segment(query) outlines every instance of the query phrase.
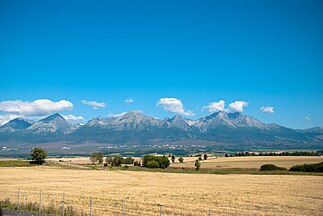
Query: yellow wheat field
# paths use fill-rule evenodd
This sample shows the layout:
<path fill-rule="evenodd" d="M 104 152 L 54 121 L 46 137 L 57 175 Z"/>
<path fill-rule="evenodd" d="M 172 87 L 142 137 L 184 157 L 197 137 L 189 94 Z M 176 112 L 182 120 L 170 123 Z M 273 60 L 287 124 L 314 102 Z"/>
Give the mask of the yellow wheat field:
<path fill-rule="evenodd" d="M 62 193 L 65 193 L 65 205 L 73 205 L 78 211 L 89 212 L 89 196 L 93 196 L 93 215 L 121 215 L 121 200 L 125 199 L 125 215 L 159 215 L 159 205 L 163 205 L 163 215 L 208 215 L 208 211 L 211 210 L 211 215 L 322 215 L 323 207 L 323 176 L 297 176 L 285 175 L 281 176 L 269 175 L 223 175 L 201 174 L 185 174 L 146 172 L 122 171 L 87 170 L 74 170 L 43 166 L 41 167 L 0 168 L 0 175 L 1 199 L 9 198 L 13 201 L 17 201 L 17 190 L 20 189 L 20 202 L 36 201 L 40 200 L 40 190 L 42 190 L 42 203 L 47 205 L 51 203 L 59 205 L 62 198 Z"/>

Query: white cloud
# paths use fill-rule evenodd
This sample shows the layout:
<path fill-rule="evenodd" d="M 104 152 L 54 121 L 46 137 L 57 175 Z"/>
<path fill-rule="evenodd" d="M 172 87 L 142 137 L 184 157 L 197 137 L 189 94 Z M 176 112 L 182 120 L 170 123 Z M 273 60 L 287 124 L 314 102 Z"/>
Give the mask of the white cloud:
<path fill-rule="evenodd" d="M 274 113 L 274 107 L 270 106 L 262 106 L 260 109 L 261 112 L 268 113 Z"/>
<path fill-rule="evenodd" d="M 231 113 L 232 112 L 243 112 L 244 108 L 244 107 L 248 106 L 248 103 L 244 101 L 236 101 L 234 102 L 229 105 Z"/>
<path fill-rule="evenodd" d="M 125 103 L 130 104 L 128 103 L 133 103 L 135 101 L 131 98 L 127 98 L 129 99 L 125 99 Z"/>
<path fill-rule="evenodd" d="M 305 120 L 310 121 L 311 121 L 311 118 L 307 116 L 306 115 Z"/>
<path fill-rule="evenodd" d="M 208 110 L 208 112 L 212 112 L 225 111 L 224 105 L 225 107 L 225 101 L 223 100 L 221 100 L 217 102 L 211 102 L 207 105 L 209 106 L 203 106 L 203 108 Z"/>
<path fill-rule="evenodd" d="M 158 102 L 157 101 L 157 106 L 159 106 L 163 107 L 164 110 L 180 114 L 187 116 L 193 116 L 195 115 L 194 112 L 193 112 L 189 110 L 185 111 L 181 100 L 176 98 L 160 98 Z"/>
<path fill-rule="evenodd" d="M 75 116 L 71 114 L 67 115 L 63 115 L 64 119 L 68 121 L 81 121 L 86 120 L 81 116 Z"/>
<path fill-rule="evenodd" d="M 13 113 L 18 114 L 24 116 L 36 116 L 47 115 L 55 112 L 59 112 L 65 110 L 69 110 L 73 108 L 73 104 L 69 101 L 65 100 L 61 100 L 57 102 L 54 102 L 48 99 L 37 99 L 39 100 L 31 101 L 33 102 L 17 100 L 13 101 L 4 101 L 0 102 L 0 111 L 8 113 Z"/>
<path fill-rule="evenodd" d="M 0 115 L 0 126 L 4 125 L 5 124 L 11 120 L 16 118 L 20 116 L 12 114 L 11 114 L 8 114 L 4 115 Z"/>
<path fill-rule="evenodd" d="M 81 102 L 86 105 L 92 106 L 94 110 L 95 109 L 96 109 L 100 108 L 98 107 L 105 108 L 106 104 L 103 102 L 90 101 L 82 100 Z"/>

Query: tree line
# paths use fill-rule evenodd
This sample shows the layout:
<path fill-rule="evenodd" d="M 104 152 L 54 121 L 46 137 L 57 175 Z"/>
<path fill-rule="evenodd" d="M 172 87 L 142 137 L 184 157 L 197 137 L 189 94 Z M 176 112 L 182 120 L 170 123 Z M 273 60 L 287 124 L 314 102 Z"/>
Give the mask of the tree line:
<path fill-rule="evenodd" d="M 287 152 L 258 152 L 260 153 L 252 152 L 245 152 L 227 153 L 226 152 L 225 157 L 233 157 L 250 156 L 320 156 L 322 155 L 322 151 L 295 151 L 291 152 L 285 151 Z"/>

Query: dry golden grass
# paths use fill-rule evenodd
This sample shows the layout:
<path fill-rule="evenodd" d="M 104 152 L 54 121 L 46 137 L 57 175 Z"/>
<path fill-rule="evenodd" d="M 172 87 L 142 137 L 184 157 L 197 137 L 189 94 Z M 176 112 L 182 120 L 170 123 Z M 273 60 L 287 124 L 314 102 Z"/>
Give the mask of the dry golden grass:
<path fill-rule="evenodd" d="M 214 158 L 210 158 L 206 160 L 201 161 L 202 164 L 201 167 L 204 168 L 259 168 L 261 165 L 269 163 L 277 165 L 282 167 L 289 168 L 294 165 L 300 165 L 306 163 L 318 163 L 323 161 L 323 157 L 317 156 L 254 156 L 250 157 L 230 157 L 226 158 L 224 157 Z M 189 167 L 194 168 L 194 161 L 198 158 L 194 157 L 185 157 L 184 160 L 185 163 L 181 163 L 177 162 L 171 165 L 171 167 Z"/>
<path fill-rule="evenodd" d="M 92 164 L 91 160 L 90 162 L 90 157 L 66 157 L 62 158 L 49 158 L 45 160 L 50 161 L 57 162 L 62 161 L 66 163 L 69 163 L 81 165 Z"/>
<path fill-rule="evenodd" d="M 8 197 L 14 202 L 17 198 L 17 191 L 20 187 L 21 195 L 21 202 L 34 201 L 39 201 L 39 190 L 43 190 L 43 203 L 55 202 L 58 206 L 64 192 L 66 205 L 73 205 L 77 210 L 89 211 L 89 196 L 93 195 L 93 205 L 94 215 L 121 215 L 121 200 L 125 198 L 125 209 L 126 215 L 159 215 L 159 204 L 163 204 L 163 215 L 207 215 L 209 208 L 213 215 L 322 215 L 323 207 L 323 193 L 322 186 L 323 176 L 294 176 L 288 175 L 284 176 L 264 175 L 222 175 L 200 174 L 185 174 L 146 172 L 87 170 L 79 170 L 63 169 L 43 166 L 41 167 L 6 168 L 0 168 L 0 175 L 1 199 Z"/>

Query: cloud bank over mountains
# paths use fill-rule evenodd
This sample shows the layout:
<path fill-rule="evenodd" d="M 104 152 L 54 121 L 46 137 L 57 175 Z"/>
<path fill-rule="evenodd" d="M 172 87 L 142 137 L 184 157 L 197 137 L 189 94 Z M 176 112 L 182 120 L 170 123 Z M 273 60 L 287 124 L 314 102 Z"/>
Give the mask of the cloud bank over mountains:
<path fill-rule="evenodd" d="M 74 104 L 68 100 L 64 100 L 54 101 L 47 99 L 39 99 L 32 101 L 12 100 L 4 101 L 0 102 L 0 126 L 11 120 L 18 117 L 29 117 L 35 120 L 38 120 L 43 117 L 51 114 L 69 110 L 73 110 Z M 196 116 L 196 113 L 184 107 L 182 100 L 174 97 L 165 97 L 159 99 L 156 104 L 156 106 L 161 108 L 167 112 L 173 113 L 185 116 L 191 117 Z M 224 100 L 209 102 L 208 105 L 202 107 L 202 110 L 207 110 L 209 113 L 226 111 L 224 112 L 230 113 L 237 112 L 242 113 L 249 103 L 245 101 L 239 100 L 230 103 L 227 108 Z M 80 102 L 85 105 L 89 106 L 96 110 L 100 108 L 106 108 L 106 103 L 104 102 L 91 101 L 81 100 Z M 81 121 L 85 121 L 85 118 L 82 116 L 69 113 L 62 116 L 68 121 L 72 121 L 76 122 Z M 274 113 L 274 106 L 262 106 L 260 109 L 261 112 L 266 113 Z M 134 98 L 128 98 L 124 100 L 124 103 L 129 104 L 134 102 Z M 111 117 L 115 116 L 119 116 L 125 113 L 113 114 L 110 111 L 110 114 L 106 114 Z"/>
<path fill-rule="evenodd" d="M 186 110 L 185 112 L 183 104 L 181 100 L 176 98 L 160 98 L 158 102 L 157 101 L 157 106 L 159 106 L 163 108 L 164 110 L 175 113 L 184 115 L 185 116 L 195 116 L 195 114 L 193 111 L 189 110 Z"/>
<path fill-rule="evenodd" d="M 274 113 L 274 107 L 270 106 L 262 106 L 260 110 L 261 112 L 268 113 Z"/>
<path fill-rule="evenodd" d="M 73 108 L 73 104 L 69 101 L 65 100 L 61 100 L 57 102 L 54 102 L 48 99 L 39 99 L 31 102 L 27 101 L 15 100 L 17 101 L 6 101 L 0 102 L 0 111 L 2 112 L 18 114 L 25 116 L 36 116 L 47 115 L 54 112 L 59 112 L 65 110 L 70 110 Z"/>
<path fill-rule="evenodd" d="M 129 99 L 125 99 L 125 103 L 129 104 L 134 102 L 135 101 L 131 98 L 127 98 Z"/>
<path fill-rule="evenodd" d="M 106 106 L 107 105 L 103 102 L 91 101 L 81 100 L 82 103 L 86 105 L 92 106 L 94 108 L 92 109 L 105 108 Z"/>
<path fill-rule="evenodd" d="M 207 106 L 203 106 L 203 109 L 206 109 L 209 113 L 223 111 L 230 112 L 243 112 L 245 107 L 248 106 L 248 102 L 242 101 L 235 101 L 229 104 L 229 108 L 226 109 L 225 106 L 225 101 L 223 100 L 219 100 L 221 101 L 214 102 L 210 102 Z"/>

